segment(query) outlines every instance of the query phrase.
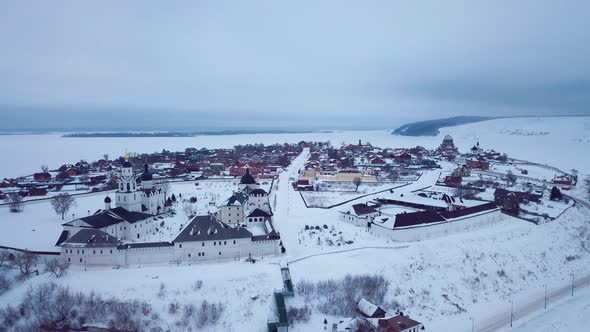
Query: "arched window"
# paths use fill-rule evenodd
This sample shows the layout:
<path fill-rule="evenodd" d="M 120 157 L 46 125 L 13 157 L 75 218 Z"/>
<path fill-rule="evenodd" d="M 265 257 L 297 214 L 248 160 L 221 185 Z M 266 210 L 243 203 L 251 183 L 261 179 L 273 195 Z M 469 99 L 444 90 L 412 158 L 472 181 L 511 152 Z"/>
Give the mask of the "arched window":
<path fill-rule="evenodd" d="M 129 188 L 131 188 L 130 183 L 127 183 L 127 191 L 128 191 L 132 190 Z"/>

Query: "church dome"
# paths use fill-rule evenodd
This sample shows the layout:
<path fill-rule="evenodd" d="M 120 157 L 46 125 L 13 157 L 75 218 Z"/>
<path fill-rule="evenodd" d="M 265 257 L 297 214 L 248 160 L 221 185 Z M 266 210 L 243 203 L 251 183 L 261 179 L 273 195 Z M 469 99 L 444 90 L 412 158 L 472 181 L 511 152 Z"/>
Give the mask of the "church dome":
<path fill-rule="evenodd" d="M 106 196 L 104 200 L 104 203 L 111 203 L 111 198 L 108 196 Z"/>
<path fill-rule="evenodd" d="M 130 163 L 127 159 L 123 164 L 122 167 L 125 168 L 131 168 L 132 166 L 131 161 Z"/>
<path fill-rule="evenodd" d="M 453 140 L 451 136 L 447 134 L 444 138 L 443 141 L 445 141 L 452 142 Z"/>
<path fill-rule="evenodd" d="M 246 174 L 243 176 L 242 177 L 240 183 L 243 184 L 256 184 L 256 182 L 253 176 L 250 174 L 249 169 L 248 167 L 246 170 Z"/>
<path fill-rule="evenodd" d="M 141 175 L 141 180 L 144 181 L 151 181 L 153 178 L 152 174 L 149 171 L 147 163 L 144 166 L 144 171 Z"/>

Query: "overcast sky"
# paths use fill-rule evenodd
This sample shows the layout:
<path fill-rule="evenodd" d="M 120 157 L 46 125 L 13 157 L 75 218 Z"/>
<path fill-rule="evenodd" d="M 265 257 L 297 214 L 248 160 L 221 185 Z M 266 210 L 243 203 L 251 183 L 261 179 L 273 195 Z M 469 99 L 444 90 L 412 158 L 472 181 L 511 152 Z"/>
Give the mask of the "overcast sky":
<path fill-rule="evenodd" d="M 44 114 L 45 118 L 65 116 L 83 122 L 102 112 L 110 116 L 124 113 L 131 118 L 146 114 L 155 119 L 189 119 L 204 126 L 216 117 L 218 123 L 284 127 L 308 125 L 315 119 L 329 127 L 358 126 L 395 127 L 395 122 L 458 115 L 559 114 L 590 113 L 590 1 L 546 1 L 540 0 L 478 1 L 245 1 L 34 1 L 0 1 L 0 117 L 13 119 L 15 128 L 36 124 L 34 115 L 26 125 L 18 114 Z"/>

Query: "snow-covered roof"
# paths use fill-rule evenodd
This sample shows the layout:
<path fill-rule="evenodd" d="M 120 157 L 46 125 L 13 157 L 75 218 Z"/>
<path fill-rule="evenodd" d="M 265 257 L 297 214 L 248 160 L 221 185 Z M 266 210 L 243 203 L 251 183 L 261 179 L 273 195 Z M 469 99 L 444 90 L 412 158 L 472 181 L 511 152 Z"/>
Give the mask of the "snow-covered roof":
<path fill-rule="evenodd" d="M 115 237 L 104 232 L 96 229 L 82 229 L 60 245 L 65 246 L 73 246 L 96 247 L 115 247 L 119 244 L 119 240 Z"/>
<path fill-rule="evenodd" d="M 362 298 L 357 305 L 358 308 L 361 313 L 368 317 L 372 317 L 376 312 L 379 308 L 378 306 L 374 304 L 363 298 Z"/>
<path fill-rule="evenodd" d="M 252 233 L 242 227 L 231 227 L 217 219 L 212 215 L 195 216 L 193 219 L 178 236 L 173 242 L 203 241 L 216 240 L 224 240 L 242 238 L 252 238 Z"/>

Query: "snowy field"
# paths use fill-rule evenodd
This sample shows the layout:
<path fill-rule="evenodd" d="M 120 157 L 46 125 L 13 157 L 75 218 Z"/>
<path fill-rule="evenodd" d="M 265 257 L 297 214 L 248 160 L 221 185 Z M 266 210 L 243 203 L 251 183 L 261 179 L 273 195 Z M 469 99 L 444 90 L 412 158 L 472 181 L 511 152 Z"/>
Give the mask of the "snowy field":
<path fill-rule="evenodd" d="M 303 191 L 301 193 L 306 202 L 309 207 L 328 207 L 369 194 L 396 188 L 406 184 L 409 182 L 397 182 L 395 183 L 385 183 L 363 184 L 360 185 L 357 191 L 355 191 L 354 185 L 342 188 L 330 188 L 325 191 Z"/>
<path fill-rule="evenodd" d="M 308 158 L 305 152 L 276 181 L 270 197 L 277 228 L 287 251 L 285 255 L 251 264 L 243 262 L 230 262 L 192 266 L 155 266 L 114 270 L 109 268 L 73 269 L 62 279 L 54 279 L 44 273 L 14 287 L 0 297 L 0 304 L 13 303 L 32 285 L 50 280 L 84 291 L 93 290 L 126 299 L 142 299 L 150 302 L 155 309 L 161 308 L 165 325 L 176 321 L 164 309 L 173 298 L 186 305 L 201 300 L 221 301 L 226 307 L 223 321 L 212 331 L 264 331 L 267 320 L 274 316 L 273 290 L 281 288 L 279 265 L 289 264 L 294 283 L 304 280 L 317 281 L 342 278 L 347 274 L 380 274 L 390 282 L 384 305 L 399 305 L 404 312 L 424 323 L 428 331 L 471 331 L 470 316 L 481 322 L 503 316 L 511 298 L 521 302 L 543 293 L 543 286 L 557 287 L 567 283 L 572 272 L 581 277 L 590 274 L 590 214 L 580 206 L 569 209 L 557 220 L 538 226 L 522 220 L 509 218 L 494 226 L 416 243 L 397 243 L 374 237 L 363 228 L 339 221 L 338 214 L 353 205 L 378 197 L 393 198 L 424 188 L 439 191 L 435 184 L 443 170 L 425 172 L 420 179 L 392 193 L 383 193 L 348 203 L 333 209 L 306 209 L 298 192 L 292 190 L 289 181 Z M 515 158 L 550 164 L 566 170 L 577 167 L 583 175 L 590 172 L 590 158 L 587 152 L 590 135 L 590 118 L 500 119 L 498 120 L 443 129 L 437 137 L 392 137 L 388 131 L 352 132 L 321 134 L 209 136 L 196 138 L 68 139 L 53 135 L 23 135 L 23 151 L 14 148 L 14 137 L 0 135 L 0 152 L 15 156 L 21 167 L 6 163 L 0 166 L 4 172 L 20 174 L 28 170 L 35 171 L 40 164 L 60 163 L 81 158 L 96 159 L 105 153 L 115 155 L 130 151 L 147 152 L 166 149 L 182 150 L 186 147 L 225 147 L 247 143 L 297 142 L 301 140 L 329 140 L 333 143 L 367 141 L 381 147 L 438 146 L 445 134 L 450 133 L 462 152 L 479 140 L 482 148 L 492 148 Z M 48 202 L 28 203 L 23 214 L 11 214 L 0 207 L 0 223 L 5 231 L 0 234 L 0 245 L 52 246 L 61 230 L 61 220 L 50 208 Z M 217 182 L 181 183 L 172 185 L 172 192 L 182 193 L 183 198 L 197 197 L 196 210 L 205 213 L 222 203 L 236 187 L 235 181 Z M 317 307 L 323 299 L 317 298 L 307 304 L 314 308 L 310 322 L 292 325 L 291 331 L 318 331 L 324 329 L 324 317 L 331 324 L 341 318 L 322 314 Z M 104 194 L 81 196 L 74 212 L 78 217 L 101 207 Z M 302 306 L 302 296 L 287 299 L 287 306 Z M 547 322 L 558 331 L 579 326 Z M 537 330 L 534 325 L 519 321 L 520 331 Z M 196 280 L 203 280 L 202 290 L 194 291 L 192 286 Z M 163 281 L 168 291 L 161 297 L 156 295 Z M 66 152 L 50 153 L 43 149 L 54 151 L 66 148 Z M 580 195 L 581 189 L 577 188 L 571 194 Z M 179 215 L 183 208 L 179 202 L 177 208 Z M 543 175 L 541 169 L 532 176 Z M 570 319 L 585 319 L 579 315 Z"/>

